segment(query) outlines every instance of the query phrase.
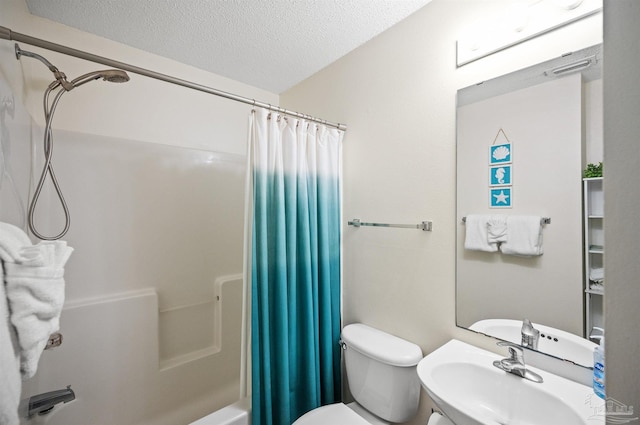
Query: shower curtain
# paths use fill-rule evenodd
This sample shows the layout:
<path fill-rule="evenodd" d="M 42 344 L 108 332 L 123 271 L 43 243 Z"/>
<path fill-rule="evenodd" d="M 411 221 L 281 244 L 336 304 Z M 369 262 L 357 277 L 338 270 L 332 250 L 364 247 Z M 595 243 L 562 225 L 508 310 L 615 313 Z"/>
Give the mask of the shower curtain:
<path fill-rule="evenodd" d="M 253 222 L 251 260 L 251 350 L 252 425 L 288 425 L 310 409 L 340 400 L 340 337 L 341 231 L 341 158 L 343 131 L 277 114 L 257 108 L 252 114 L 250 139 L 253 174 Z"/>

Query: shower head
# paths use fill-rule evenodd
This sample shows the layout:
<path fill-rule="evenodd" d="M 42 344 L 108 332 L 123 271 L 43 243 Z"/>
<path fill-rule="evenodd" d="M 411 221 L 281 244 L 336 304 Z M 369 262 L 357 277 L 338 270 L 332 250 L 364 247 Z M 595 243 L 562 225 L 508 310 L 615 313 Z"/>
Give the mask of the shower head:
<path fill-rule="evenodd" d="M 105 81 L 116 83 L 123 83 L 129 81 L 130 79 L 127 73 L 121 70 L 113 69 L 109 69 L 107 70 L 95 71 L 78 77 L 71 81 L 72 88 L 74 88 L 91 81 L 97 80 L 101 78 Z"/>
<path fill-rule="evenodd" d="M 115 70 L 111 70 L 103 71 L 103 79 L 106 81 L 116 83 L 124 83 L 129 81 L 130 79 L 129 75 L 125 71 Z"/>

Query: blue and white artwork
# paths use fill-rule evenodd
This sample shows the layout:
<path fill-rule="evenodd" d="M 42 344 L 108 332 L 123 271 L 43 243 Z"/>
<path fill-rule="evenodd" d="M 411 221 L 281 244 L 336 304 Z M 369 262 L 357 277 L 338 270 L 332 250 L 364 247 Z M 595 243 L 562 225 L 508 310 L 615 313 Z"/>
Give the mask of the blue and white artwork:
<path fill-rule="evenodd" d="M 510 142 L 505 144 L 495 145 L 490 146 L 490 165 L 503 164 L 507 164 L 512 162 L 512 146 Z"/>
<path fill-rule="evenodd" d="M 490 208 L 512 208 L 512 187 L 501 187 L 499 188 L 494 188 L 490 189 Z"/>
<path fill-rule="evenodd" d="M 499 166 L 492 166 L 489 168 L 490 174 L 490 186 L 507 186 L 512 185 L 512 165 L 501 165 Z"/>

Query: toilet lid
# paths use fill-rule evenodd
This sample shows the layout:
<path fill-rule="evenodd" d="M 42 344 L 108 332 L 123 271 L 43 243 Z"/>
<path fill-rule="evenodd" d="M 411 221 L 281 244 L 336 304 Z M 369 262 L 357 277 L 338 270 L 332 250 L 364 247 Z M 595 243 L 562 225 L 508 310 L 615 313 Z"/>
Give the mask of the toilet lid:
<path fill-rule="evenodd" d="M 357 414 L 343 403 L 338 403 L 320 407 L 308 412 L 295 421 L 293 425 L 332 425 L 336 424 L 345 425 L 371 425 L 366 420 Z"/>

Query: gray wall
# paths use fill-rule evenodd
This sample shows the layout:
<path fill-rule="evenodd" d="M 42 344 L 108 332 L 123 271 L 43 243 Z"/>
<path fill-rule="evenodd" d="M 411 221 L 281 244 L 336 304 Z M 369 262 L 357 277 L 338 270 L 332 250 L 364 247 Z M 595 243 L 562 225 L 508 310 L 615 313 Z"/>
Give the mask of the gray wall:
<path fill-rule="evenodd" d="M 640 140 L 640 121 L 638 117 L 640 110 L 640 81 L 638 69 L 640 64 L 640 1 L 634 0 L 604 0 L 604 99 L 605 227 L 605 268 L 607 274 L 605 302 L 606 344 L 606 374 L 607 396 L 640 410 L 640 343 L 638 339 L 640 320 L 640 228 L 636 222 L 640 204 Z"/>

